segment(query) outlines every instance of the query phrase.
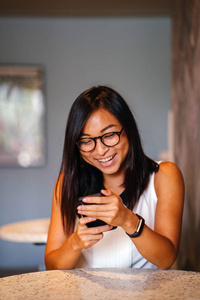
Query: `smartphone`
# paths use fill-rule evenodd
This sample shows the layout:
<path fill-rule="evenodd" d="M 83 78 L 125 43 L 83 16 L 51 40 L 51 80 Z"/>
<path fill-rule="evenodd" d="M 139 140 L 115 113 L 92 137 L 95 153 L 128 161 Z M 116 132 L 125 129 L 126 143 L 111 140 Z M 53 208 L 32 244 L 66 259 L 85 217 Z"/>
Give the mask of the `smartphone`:
<path fill-rule="evenodd" d="M 80 205 L 92 205 L 95 203 L 86 203 L 82 201 L 83 198 L 88 197 L 100 197 L 104 196 L 104 195 L 100 193 L 95 193 L 97 194 L 93 194 L 85 196 L 78 198 L 77 204 L 77 208 Z M 101 220 L 98 219 L 92 222 L 87 223 L 87 226 L 88 228 L 101 226 L 106 225 L 107 225 L 107 223 Z M 78 218 L 84 217 L 83 215 L 79 215 L 78 213 L 76 214 L 80 217 Z M 113 230 L 117 228 L 116 226 L 112 226 L 114 227 L 110 230 Z"/>
<path fill-rule="evenodd" d="M 88 228 L 100 226 L 106 225 L 108 224 L 103 221 L 98 219 L 92 222 L 87 223 L 87 226 Z M 82 202 L 82 199 L 86 197 L 85 195 L 84 197 L 80 197 L 77 202 L 77 206 L 82 205 L 80 204 L 85 205 L 91 205 L 95 203 L 88 203 Z M 97 194 L 87 195 L 87 197 L 100 197 L 104 195 L 100 193 L 95 193 Z M 79 218 L 84 216 L 78 214 Z"/>

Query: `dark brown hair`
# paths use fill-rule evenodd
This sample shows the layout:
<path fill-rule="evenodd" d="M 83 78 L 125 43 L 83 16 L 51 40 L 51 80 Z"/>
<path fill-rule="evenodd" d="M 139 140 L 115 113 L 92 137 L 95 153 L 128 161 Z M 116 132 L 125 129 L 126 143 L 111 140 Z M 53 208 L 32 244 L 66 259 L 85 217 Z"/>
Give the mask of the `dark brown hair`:
<path fill-rule="evenodd" d="M 97 86 L 83 92 L 75 101 L 72 106 L 70 111 L 66 128 L 64 145 L 62 162 L 60 170 L 60 179 L 62 177 L 61 204 L 60 203 L 64 229 L 66 233 L 74 228 L 76 216 L 76 202 L 78 197 L 97 192 L 102 187 L 103 181 L 103 177 L 100 171 L 84 161 L 81 156 L 76 143 L 80 136 L 86 122 L 92 113 L 100 108 L 103 108 L 112 113 L 122 126 L 127 135 L 129 142 L 129 151 L 126 159 L 124 184 L 125 184 L 127 199 L 127 207 L 132 210 L 135 204 L 147 186 L 150 174 L 157 171 L 159 167 L 157 163 L 144 154 L 137 126 L 132 113 L 124 99 L 113 89 L 105 86 Z"/>

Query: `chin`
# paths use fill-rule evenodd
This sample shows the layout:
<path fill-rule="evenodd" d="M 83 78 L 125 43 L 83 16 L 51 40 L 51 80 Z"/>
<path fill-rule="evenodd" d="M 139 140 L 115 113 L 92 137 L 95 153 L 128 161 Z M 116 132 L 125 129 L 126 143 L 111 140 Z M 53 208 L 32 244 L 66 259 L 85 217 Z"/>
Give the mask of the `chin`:
<path fill-rule="evenodd" d="M 103 174 L 110 175 L 114 175 L 118 173 L 119 171 L 119 169 L 117 168 L 109 168 L 107 169 L 99 169 Z"/>

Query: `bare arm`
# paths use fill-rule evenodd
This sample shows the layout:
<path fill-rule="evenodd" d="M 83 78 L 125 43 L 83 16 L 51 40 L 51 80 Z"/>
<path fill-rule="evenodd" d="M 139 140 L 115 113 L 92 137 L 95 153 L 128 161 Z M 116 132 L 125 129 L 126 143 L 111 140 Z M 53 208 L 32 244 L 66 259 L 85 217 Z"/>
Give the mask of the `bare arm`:
<path fill-rule="evenodd" d="M 145 225 L 141 235 L 139 237 L 131 239 L 142 256 L 152 263 L 156 265 L 161 269 L 167 269 L 173 264 L 177 256 L 179 245 L 180 236 L 184 194 L 184 185 L 181 173 L 177 166 L 172 163 L 161 163 L 159 170 L 155 175 L 155 188 L 158 199 L 155 217 L 155 226 L 154 230 L 150 229 L 147 225 Z M 94 206 L 83 206 L 82 208 L 86 210 L 81 212 L 88 216 L 92 215 L 114 226 L 121 226 L 127 233 L 131 234 L 135 231 L 138 221 L 138 217 L 131 211 L 124 206 L 119 196 L 115 195 L 108 191 L 104 193 L 107 197 L 99 198 L 99 201 L 103 202 L 107 205 L 99 205 L 96 209 L 96 213 L 89 211 L 95 208 Z M 89 202 L 93 200 L 85 200 Z"/>
<path fill-rule="evenodd" d="M 178 252 L 181 230 L 182 215 L 184 198 L 184 185 L 182 175 L 177 166 L 171 163 L 161 163 L 158 173 L 155 174 L 155 188 L 158 199 L 155 218 L 155 227 L 154 231 L 146 226 L 141 236 L 135 239 L 132 239 L 141 254 L 148 260 L 162 269 L 167 269 L 173 264 L 177 256 Z"/>
<path fill-rule="evenodd" d="M 111 226 L 107 225 L 96 228 L 88 228 L 86 223 L 96 220 L 94 218 L 88 217 L 81 218 L 77 224 L 77 228 L 75 232 L 70 232 L 67 236 L 63 229 L 61 214 L 60 209 L 60 200 L 56 198 L 55 191 L 54 188 L 52 208 L 52 212 L 49 230 L 45 254 L 45 264 L 47 270 L 54 269 L 70 269 L 75 268 L 79 257 L 81 253 L 82 249 L 89 248 L 100 240 L 101 240 L 103 236 L 102 232 L 106 231 L 111 229 Z M 58 184 L 61 185 L 60 181 Z"/>

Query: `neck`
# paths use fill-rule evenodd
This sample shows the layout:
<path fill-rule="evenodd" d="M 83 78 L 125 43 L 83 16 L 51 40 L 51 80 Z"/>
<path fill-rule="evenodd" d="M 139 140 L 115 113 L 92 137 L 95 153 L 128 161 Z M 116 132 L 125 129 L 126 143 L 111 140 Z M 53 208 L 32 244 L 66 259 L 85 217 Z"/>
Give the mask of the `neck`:
<path fill-rule="evenodd" d="M 109 190 L 116 194 L 120 195 L 123 191 L 125 189 L 124 182 L 124 175 L 119 176 L 107 175 L 104 174 L 103 178 L 103 182 L 105 189 Z"/>

